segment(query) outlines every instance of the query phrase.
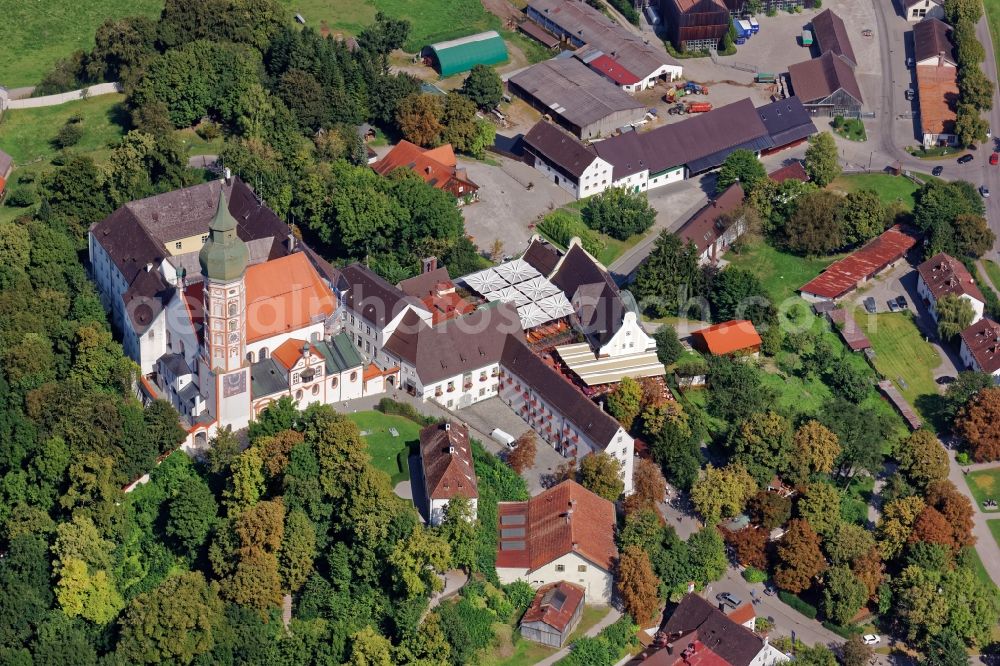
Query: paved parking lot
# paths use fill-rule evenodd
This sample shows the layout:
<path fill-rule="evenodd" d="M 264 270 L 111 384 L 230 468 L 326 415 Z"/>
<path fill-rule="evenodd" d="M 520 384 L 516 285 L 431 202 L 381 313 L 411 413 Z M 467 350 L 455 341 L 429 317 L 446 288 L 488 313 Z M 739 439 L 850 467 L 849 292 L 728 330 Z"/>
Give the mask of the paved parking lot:
<path fill-rule="evenodd" d="M 481 162 L 460 158 L 459 163 L 468 170 L 469 177 L 480 186 L 479 201 L 462 208 L 466 230 L 481 251 L 489 251 L 495 239 L 500 239 L 504 244 L 504 253 L 515 255 L 525 250 L 533 232 L 529 227 L 541 216 L 572 201 L 573 197 L 570 193 L 545 179 L 541 173 L 523 163 L 491 154 L 490 158 L 499 161 L 501 166 L 497 167 Z"/>
<path fill-rule="evenodd" d="M 459 414 L 464 421 L 477 430 L 488 433 L 494 429 L 499 428 L 516 437 L 529 430 L 529 426 L 499 398 L 492 398 L 462 409 Z M 529 494 L 535 496 L 551 484 L 551 476 L 559 465 L 567 461 L 545 442 L 539 439 L 535 461 L 535 465 L 524 473 Z M 506 456 L 507 448 L 489 437 L 483 444 L 491 452 L 501 457 Z"/>

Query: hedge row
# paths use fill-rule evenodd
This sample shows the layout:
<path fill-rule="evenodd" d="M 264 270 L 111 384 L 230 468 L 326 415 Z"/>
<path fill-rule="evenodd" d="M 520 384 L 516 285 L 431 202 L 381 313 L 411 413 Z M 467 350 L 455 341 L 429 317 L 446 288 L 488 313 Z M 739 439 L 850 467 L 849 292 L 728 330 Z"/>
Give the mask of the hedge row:
<path fill-rule="evenodd" d="M 783 590 L 779 590 L 778 595 L 779 599 L 799 612 L 811 619 L 815 619 L 818 613 L 817 609 L 797 596 Z"/>

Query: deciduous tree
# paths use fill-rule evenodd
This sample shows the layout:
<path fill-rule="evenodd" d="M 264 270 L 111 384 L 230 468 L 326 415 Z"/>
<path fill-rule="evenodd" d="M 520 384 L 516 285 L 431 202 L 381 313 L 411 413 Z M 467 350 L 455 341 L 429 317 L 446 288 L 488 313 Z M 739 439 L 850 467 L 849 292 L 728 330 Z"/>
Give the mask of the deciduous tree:
<path fill-rule="evenodd" d="M 926 430 L 918 430 L 898 445 L 896 456 L 899 460 L 900 468 L 914 486 L 924 490 L 928 485 L 947 477 L 949 468 L 947 453 L 933 432 Z"/>
<path fill-rule="evenodd" d="M 666 497 L 666 482 L 658 464 L 646 458 L 639 458 L 635 463 L 633 475 L 633 492 L 625 499 L 624 506 L 626 514 L 642 510 L 656 510 L 657 505 L 665 501 Z"/>
<path fill-rule="evenodd" d="M 442 133 L 445 128 L 441 120 L 444 113 L 444 104 L 439 96 L 426 94 L 414 94 L 403 99 L 398 105 L 396 121 L 405 138 L 415 144 L 425 147 L 433 147 L 440 142 Z"/>
<path fill-rule="evenodd" d="M 745 194 L 749 195 L 759 183 L 767 179 L 767 174 L 756 154 L 749 150 L 743 149 L 738 149 L 729 154 L 723 163 L 718 174 L 716 190 L 719 195 L 735 183 L 740 183 Z"/>
<path fill-rule="evenodd" d="M 503 83 L 500 77 L 494 69 L 486 65 L 478 64 L 472 67 L 461 88 L 461 94 L 467 97 L 481 109 L 493 109 L 500 103 L 503 93 Z"/>
<path fill-rule="evenodd" d="M 620 556 L 616 581 L 617 586 L 625 611 L 642 625 L 652 619 L 659 607 L 658 583 L 646 551 L 636 546 L 628 546 Z"/>
<path fill-rule="evenodd" d="M 580 466 L 580 482 L 585 488 L 610 501 L 616 501 L 624 490 L 625 485 L 621 475 L 621 464 L 616 458 L 605 452 L 589 453 L 582 460 Z"/>
<path fill-rule="evenodd" d="M 779 544 L 777 551 L 780 563 L 777 568 L 774 577 L 775 583 L 780 587 L 796 595 L 812 585 L 813 579 L 826 569 L 827 564 L 820 549 L 820 538 L 806 520 L 796 519 L 790 522 L 787 532 Z"/>
<path fill-rule="evenodd" d="M 530 428 L 517 438 L 514 449 L 507 454 L 507 463 L 519 474 L 520 474 L 534 465 L 537 449 L 537 436 Z"/>
<path fill-rule="evenodd" d="M 811 137 L 805 156 L 805 168 L 812 182 L 821 188 L 825 187 L 841 173 L 841 168 L 839 164 L 836 145 L 832 136 L 829 132 L 823 132 Z"/>
<path fill-rule="evenodd" d="M 842 659 L 843 666 L 867 666 L 873 656 L 874 652 L 870 645 L 865 644 L 860 634 L 852 634 L 850 638 L 844 643 L 841 649 Z"/>
<path fill-rule="evenodd" d="M 650 311 L 657 316 L 678 315 L 686 315 L 693 301 L 700 307 L 696 299 L 701 295 L 702 281 L 698 260 L 698 251 L 692 242 L 685 244 L 677 235 L 664 231 L 659 235 L 647 260 L 639 267 L 633 287 L 635 295 L 643 309 Z"/>
<path fill-rule="evenodd" d="M 187 478 L 182 490 L 168 502 L 166 533 L 177 541 L 186 553 L 195 554 L 205 542 L 210 531 L 217 517 L 218 505 L 214 496 L 207 484 L 198 477 Z"/>
<path fill-rule="evenodd" d="M 947 294 L 936 300 L 935 309 L 937 313 L 938 334 L 944 341 L 953 341 L 960 333 L 971 325 L 975 315 L 972 305 L 967 299 L 951 294 Z"/>
<path fill-rule="evenodd" d="M 702 517 L 706 525 L 714 525 L 722 519 L 736 516 L 743 510 L 748 500 L 757 491 L 757 485 L 753 478 L 741 464 L 731 464 L 720 469 L 708 464 L 702 475 L 691 488 L 691 499 L 696 509 Z"/>
<path fill-rule="evenodd" d="M 877 537 L 882 555 L 887 560 L 896 558 L 901 552 L 904 546 L 908 541 L 915 522 L 925 507 L 924 501 L 918 497 L 912 496 L 889 502 L 883 507 L 882 515 L 877 526 Z"/>
<path fill-rule="evenodd" d="M 845 243 L 843 224 L 838 212 L 843 203 L 843 197 L 829 190 L 816 190 L 798 199 L 795 211 L 785 224 L 784 232 L 787 246 L 794 252 L 812 256 L 820 256 L 827 255 L 843 247 Z"/>
<path fill-rule="evenodd" d="M 845 566 L 836 566 L 825 572 L 822 605 L 824 613 L 837 624 L 847 625 L 867 601 L 869 595 L 866 586 L 859 581 L 851 570 Z"/>
<path fill-rule="evenodd" d="M 1000 459 L 1000 430 L 995 425 L 1000 422 L 1000 388 L 990 387 L 981 390 L 958 412 L 954 427 L 956 432 L 966 440 L 972 458 L 977 462 L 988 462 Z"/>
<path fill-rule="evenodd" d="M 306 581 L 313 571 L 313 564 L 316 553 L 316 533 L 314 525 L 302 510 L 293 510 L 288 513 L 285 520 L 284 532 L 279 555 L 279 565 L 285 589 L 293 593 L 298 591 Z"/>
<path fill-rule="evenodd" d="M 952 225 L 953 229 L 954 249 L 960 256 L 979 258 L 986 254 L 992 247 L 996 240 L 996 235 L 989 226 L 985 218 L 980 215 L 963 214 L 955 217 Z"/>
<path fill-rule="evenodd" d="M 393 666 L 392 643 L 386 638 L 382 636 L 370 626 L 366 627 L 353 635 L 350 654 L 347 664 L 349 666 Z"/>
<path fill-rule="evenodd" d="M 841 522 L 834 528 L 832 536 L 823 544 L 832 563 L 836 565 L 850 564 L 858 558 L 867 555 L 876 545 L 875 540 L 870 531 L 859 525 L 845 522 Z"/>
<path fill-rule="evenodd" d="M 876 191 L 869 189 L 861 189 L 850 193 L 844 198 L 842 207 L 838 211 L 846 243 L 851 245 L 863 243 L 877 236 L 885 230 L 888 217 L 888 210 Z"/>
<path fill-rule="evenodd" d="M 631 430 L 633 423 L 641 411 L 642 391 L 638 381 L 627 376 L 622 378 L 618 385 L 607 394 L 607 406 L 608 412 L 617 419 L 626 430 Z"/>
<path fill-rule="evenodd" d="M 838 435 L 814 419 L 811 419 L 803 424 L 795 431 L 792 442 L 792 452 L 789 462 L 789 468 L 795 481 L 803 484 L 814 474 L 828 474 L 833 471 L 836 460 L 841 451 Z"/>
<path fill-rule="evenodd" d="M 451 548 L 453 566 L 469 570 L 473 565 L 475 558 L 477 531 L 476 523 L 473 517 L 471 501 L 464 496 L 459 494 L 450 499 L 444 511 L 444 518 L 439 528 L 440 533 Z"/>
<path fill-rule="evenodd" d="M 741 422 L 730 434 L 729 446 L 734 453 L 734 460 L 746 467 L 759 485 L 767 484 L 776 472 L 784 470 L 788 466 L 792 442 L 791 425 L 787 419 L 774 411 L 756 413 Z"/>
<path fill-rule="evenodd" d="M 830 537 L 841 521 L 840 510 L 842 494 L 835 486 L 826 482 L 817 482 L 808 485 L 798 503 L 798 510 L 801 518 L 805 519 L 819 534 L 825 537 Z"/>
<path fill-rule="evenodd" d="M 388 558 L 388 562 L 392 570 L 393 581 L 406 599 L 424 595 L 429 591 L 440 591 L 444 586 L 439 576 L 451 566 L 451 548 L 445 540 L 419 526 L 406 539 L 400 540 Z"/>
<path fill-rule="evenodd" d="M 966 147 L 981 143 L 986 140 L 986 132 L 989 127 L 987 121 L 981 117 L 981 111 L 971 104 L 959 103 L 956 114 L 955 131 L 960 143 Z"/>
<path fill-rule="evenodd" d="M 651 227 L 656 217 L 656 211 L 649 204 L 645 194 L 631 192 L 624 188 L 612 187 L 599 194 L 588 198 L 582 210 L 582 218 L 587 227 L 601 232 L 620 240 L 625 240 L 636 234 L 643 233 Z"/>
<path fill-rule="evenodd" d="M 769 533 L 767 529 L 749 526 L 735 532 L 727 532 L 726 541 L 735 551 L 739 563 L 747 567 L 753 567 L 763 570 L 767 570 L 768 564 L 766 549 Z"/>
<path fill-rule="evenodd" d="M 748 509 L 754 522 L 758 523 L 766 530 L 770 531 L 785 524 L 790 519 L 792 503 L 790 499 L 782 496 L 777 493 L 770 492 L 765 490 L 757 493 L 749 500 Z"/>
<path fill-rule="evenodd" d="M 951 528 L 955 543 L 960 547 L 972 546 L 976 539 L 972 534 L 974 509 L 968 497 L 961 493 L 949 479 L 942 479 L 931 483 L 927 486 L 925 499 L 928 505 L 935 507 L 944 517 Z"/>

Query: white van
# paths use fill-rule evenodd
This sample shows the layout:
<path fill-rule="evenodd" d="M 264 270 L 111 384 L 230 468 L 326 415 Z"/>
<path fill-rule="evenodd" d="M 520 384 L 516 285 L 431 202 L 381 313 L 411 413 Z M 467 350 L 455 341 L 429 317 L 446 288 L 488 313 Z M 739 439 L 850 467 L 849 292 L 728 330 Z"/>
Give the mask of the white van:
<path fill-rule="evenodd" d="M 516 448 L 515 442 L 516 438 L 501 429 L 497 428 L 491 432 L 491 437 L 495 440 L 503 444 L 508 448 L 512 450 Z"/>

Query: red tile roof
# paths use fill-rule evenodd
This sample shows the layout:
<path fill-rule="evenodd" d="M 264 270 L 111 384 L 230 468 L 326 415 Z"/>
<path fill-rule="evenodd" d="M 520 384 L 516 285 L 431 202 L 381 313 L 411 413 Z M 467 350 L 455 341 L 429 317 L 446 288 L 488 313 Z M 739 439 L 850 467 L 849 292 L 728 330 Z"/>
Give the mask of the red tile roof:
<path fill-rule="evenodd" d="M 246 323 L 247 341 L 252 342 L 306 327 L 312 323 L 324 320 L 332 314 L 336 307 L 336 298 L 328 286 L 321 278 L 305 253 L 298 252 L 287 256 L 251 266 L 246 270 L 245 281 L 247 304 Z"/>
<path fill-rule="evenodd" d="M 426 486 L 426 491 L 431 499 L 450 499 L 458 494 L 470 499 L 478 498 L 478 483 L 474 468 L 467 426 L 447 420 L 447 422 L 426 426 L 420 432 L 420 452 Z"/>
<path fill-rule="evenodd" d="M 856 287 L 860 281 L 871 277 L 884 270 L 887 266 L 903 257 L 917 242 L 916 234 L 899 225 L 895 225 L 852 254 L 832 264 L 821 274 L 800 288 L 800 292 L 830 299 L 839 298 Z"/>
<path fill-rule="evenodd" d="M 957 105 L 959 101 L 958 68 L 954 66 L 942 66 L 934 65 L 916 65 L 917 97 L 920 113 L 921 130 L 926 134 L 954 134 L 956 130 Z"/>
<path fill-rule="evenodd" d="M 405 168 L 420 176 L 425 182 L 437 189 L 446 189 L 451 181 L 460 181 L 470 187 L 478 189 L 465 175 L 463 170 L 457 169 L 457 161 L 451 145 L 446 144 L 430 150 L 424 149 L 406 140 L 402 140 L 380 160 L 372 164 L 372 169 L 381 175 L 386 176 L 398 168 Z"/>
<path fill-rule="evenodd" d="M 564 632 L 580 604 L 584 602 L 585 590 L 580 586 L 564 581 L 543 586 L 539 588 L 530 606 L 521 619 L 521 624 L 536 622 L 541 622 L 551 627 L 560 633 Z"/>
<path fill-rule="evenodd" d="M 290 338 L 272 351 L 272 356 L 286 371 L 291 369 L 303 357 L 303 349 L 307 344 L 305 340 L 301 339 Z M 322 358 L 322 355 L 310 345 L 309 350 L 310 355 Z"/>
<path fill-rule="evenodd" d="M 985 304 L 985 298 L 965 265 L 956 259 L 945 253 L 939 253 L 920 264 L 916 269 L 936 301 L 946 295 L 950 294 L 958 296 L 967 295 Z"/>
<path fill-rule="evenodd" d="M 640 82 L 639 78 L 611 57 L 606 55 L 601 55 L 587 63 L 594 70 L 608 77 L 620 86 L 629 85 L 633 85 Z"/>
<path fill-rule="evenodd" d="M 1000 324 L 985 318 L 960 332 L 964 343 L 982 371 L 992 374 L 1000 369 Z"/>
<path fill-rule="evenodd" d="M 721 355 L 749 349 L 758 349 L 762 341 L 752 322 L 745 320 L 735 320 L 714 325 L 694 332 L 693 336 L 701 341 L 701 346 L 714 355 Z"/>
<path fill-rule="evenodd" d="M 535 570 L 567 554 L 574 552 L 605 570 L 611 571 L 618 554 L 614 538 L 616 521 L 614 505 L 571 480 L 567 480 L 524 502 L 503 502 L 499 504 L 500 534 L 496 567 L 501 568 L 525 568 Z"/>
<path fill-rule="evenodd" d="M 735 623 L 743 625 L 756 617 L 756 615 L 752 604 L 744 603 L 735 609 L 726 616 Z"/>
<path fill-rule="evenodd" d="M 801 161 L 798 160 L 769 174 L 770 179 L 778 183 L 791 179 L 807 182 L 809 178 Z"/>

